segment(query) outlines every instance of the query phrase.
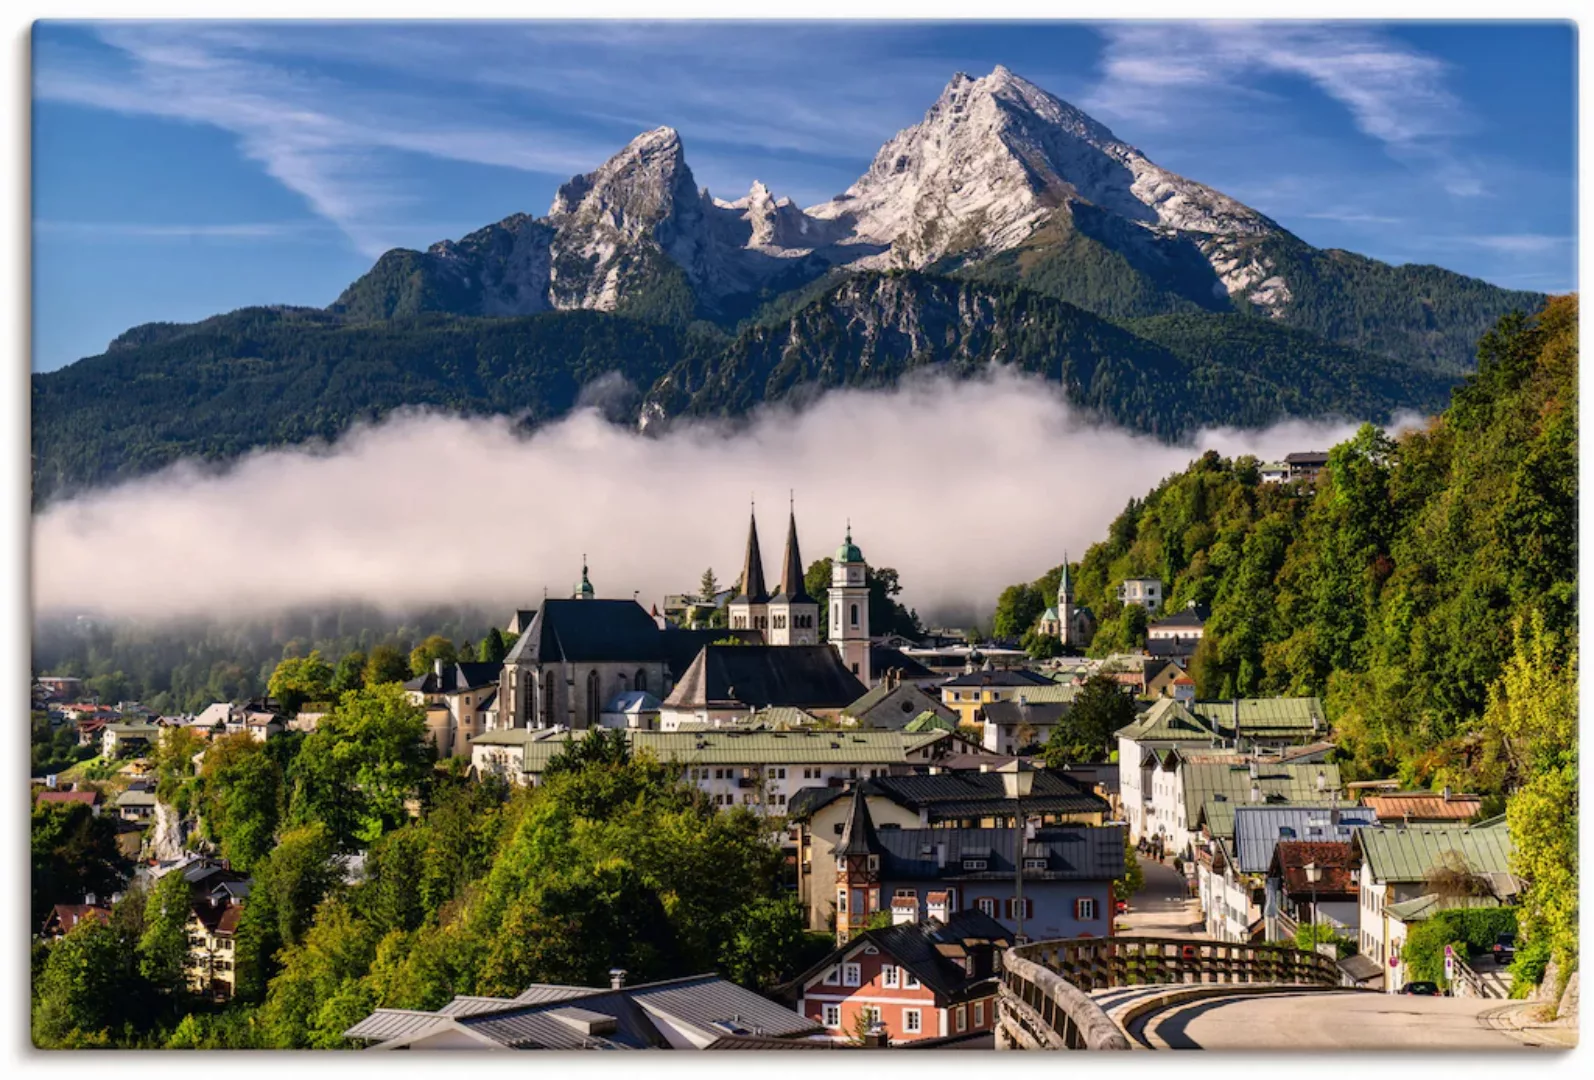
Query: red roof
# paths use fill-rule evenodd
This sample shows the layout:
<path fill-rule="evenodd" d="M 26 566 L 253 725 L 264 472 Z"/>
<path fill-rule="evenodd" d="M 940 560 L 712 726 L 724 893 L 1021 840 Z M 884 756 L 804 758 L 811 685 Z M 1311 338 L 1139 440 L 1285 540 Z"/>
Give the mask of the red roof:
<path fill-rule="evenodd" d="M 83 919 L 94 919 L 103 923 L 109 921 L 110 913 L 108 908 L 95 905 L 71 905 L 59 904 L 53 906 L 51 915 L 47 918 L 45 926 L 48 930 L 52 922 L 58 924 L 62 933 L 70 932 Z"/>
<path fill-rule="evenodd" d="M 1363 804 L 1374 810 L 1382 821 L 1466 821 L 1478 815 L 1482 808 L 1481 796 L 1473 794 L 1459 794 L 1447 796 L 1428 792 L 1398 792 L 1367 795 L 1363 797 Z"/>
<path fill-rule="evenodd" d="M 1323 894 L 1349 894 L 1357 891 L 1354 845 L 1348 842 L 1304 841 L 1280 841 L 1276 846 L 1275 863 L 1279 867 L 1286 891 L 1293 894 L 1306 894 L 1314 890 Z M 1308 879 L 1305 867 L 1313 863 L 1320 871 L 1320 880 L 1314 884 Z"/>
<path fill-rule="evenodd" d="M 100 799 L 99 792 L 94 790 L 80 791 L 45 790 L 40 792 L 36 799 L 36 804 L 40 802 L 53 803 L 82 803 L 92 806 L 96 805 Z"/>

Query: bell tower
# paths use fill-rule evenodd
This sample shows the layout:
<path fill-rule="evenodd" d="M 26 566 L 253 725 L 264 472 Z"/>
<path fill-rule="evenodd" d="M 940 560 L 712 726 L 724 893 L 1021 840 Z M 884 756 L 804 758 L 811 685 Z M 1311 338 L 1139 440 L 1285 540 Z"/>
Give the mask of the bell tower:
<path fill-rule="evenodd" d="M 862 781 L 853 785 L 853 800 L 835 853 L 836 869 L 836 935 L 838 944 L 844 944 L 853 935 L 866 929 L 869 921 L 880 908 L 881 863 L 883 850 L 868 810 Z"/>
<path fill-rule="evenodd" d="M 817 645 L 817 602 L 806 593 L 804 570 L 799 550 L 793 507 L 790 517 L 786 542 L 780 593 L 769 601 L 769 631 L 766 637 L 771 645 Z"/>
<path fill-rule="evenodd" d="M 730 629 L 756 630 L 768 633 L 768 607 L 769 597 L 765 584 L 755 515 L 750 514 L 750 523 L 743 572 L 738 593 L 728 604 Z"/>
<path fill-rule="evenodd" d="M 867 567 L 860 549 L 853 543 L 849 520 L 845 541 L 838 549 L 833 560 L 831 587 L 829 591 L 829 640 L 848 669 L 868 687 L 872 684 L 869 656 L 869 593 L 867 581 Z"/>

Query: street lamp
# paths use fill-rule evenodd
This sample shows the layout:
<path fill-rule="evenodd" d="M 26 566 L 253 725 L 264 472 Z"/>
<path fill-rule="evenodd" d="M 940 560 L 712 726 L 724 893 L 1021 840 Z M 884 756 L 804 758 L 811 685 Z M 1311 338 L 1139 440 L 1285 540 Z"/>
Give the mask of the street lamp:
<path fill-rule="evenodd" d="M 1306 864 L 1303 868 L 1311 888 L 1311 902 L 1312 906 L 1311 921 L 1311 938 L 1312 946 L 1315 952 L 1317 941 L 1316 926 L 1317 918 L 1316 888 L 1321 878 L 1321 868 L 1314 862 Z"/>
<path fill-rule="evenodd" d="M 1015 944 L 1021 944 L 1025 941 L 1023 931 L 1024 909 L 1022 886 L 1025 839 L 1025 824 L 1022 809 L 1022 799 L 1031 793 L 1035 776 L 1035 767 L 1018 757 L 995 770 L 1001 775 L 1006 797 L 1015 801 L 1015 891 L 1016 925 Z"/>

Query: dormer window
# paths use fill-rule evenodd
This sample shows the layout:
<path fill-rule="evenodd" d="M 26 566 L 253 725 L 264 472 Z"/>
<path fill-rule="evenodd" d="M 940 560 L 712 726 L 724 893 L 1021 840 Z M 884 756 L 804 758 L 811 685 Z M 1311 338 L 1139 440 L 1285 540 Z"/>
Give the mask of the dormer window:
<path fill-rule="evenodd" d="M 1043 871 L 1047 869 L 1047 861 L 1043 858 L 1026 858 L 1024 861 L 1024 870 Z"/>
<path fill-rule="evenodd" d="M 987 869 L 988 865 L 988 860 L 982 858 L 978 859 L 971 859 L 967 858 L 962 861 L 963 870 L 968 871 L 982 871 Z"/>

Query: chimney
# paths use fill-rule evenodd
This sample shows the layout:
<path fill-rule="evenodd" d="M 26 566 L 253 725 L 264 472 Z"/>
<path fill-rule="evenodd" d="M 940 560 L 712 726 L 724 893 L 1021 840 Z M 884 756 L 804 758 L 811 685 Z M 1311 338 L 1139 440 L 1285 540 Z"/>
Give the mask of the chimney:
<path fill-rule="evenodd" d="M 440 658 L 434 658 L 433 670 L 440 684 L 444 674 L 444 661 Z"/>
<path fill-rule="evenodd" d="M 616 990 L 620 989 L 624 986 L 627 973 L 625 969 L 617 968 L 613 968 L 609 970 L 610 984 L 610 988 Z"/>
<path fill-rule="evenodd" d="M 1452 790 L 1447 784 L 1442 791 L 1442 797 L 1444 801 L 1449 802 L 1452 798 Z"/>
<path fill-rule="evenodd" d="M 885 1049 L 890 1046 L 889 1037 L 883 1025 L 873 1023 L 863 1037 L 861 1043 L 863 1048 Z"/>
<path fill-rule="evenodd" d="M 86 906 L 95 906 L 97 901 L 97 895 L 91 892 L 86 894 L 84 902 Z"/>
<path fill-rule="evenodd" d="M 939 841 L 936 845 L 936 857 L 938 869 L 946 867 L 947 853 L 947 844 Z"/>

